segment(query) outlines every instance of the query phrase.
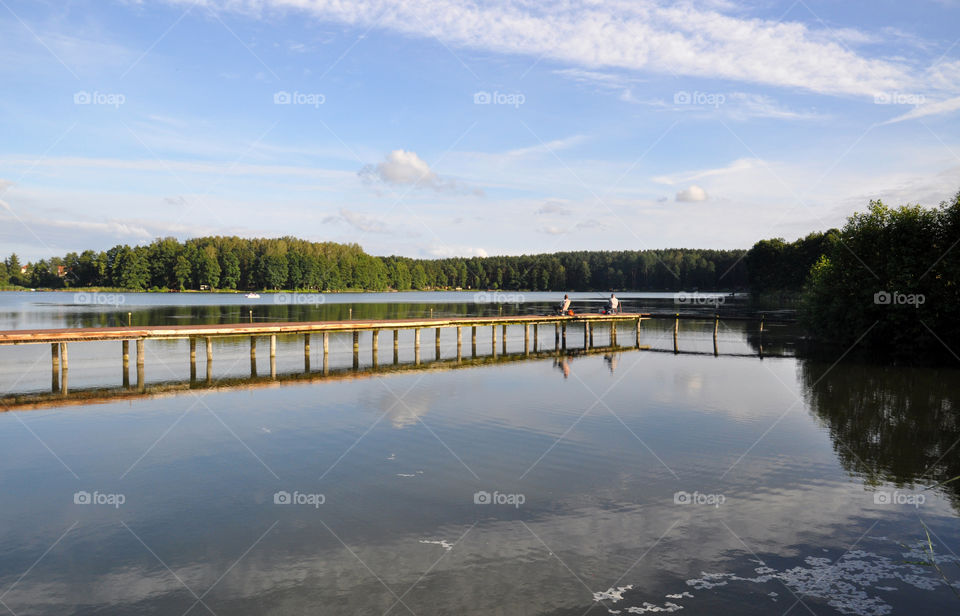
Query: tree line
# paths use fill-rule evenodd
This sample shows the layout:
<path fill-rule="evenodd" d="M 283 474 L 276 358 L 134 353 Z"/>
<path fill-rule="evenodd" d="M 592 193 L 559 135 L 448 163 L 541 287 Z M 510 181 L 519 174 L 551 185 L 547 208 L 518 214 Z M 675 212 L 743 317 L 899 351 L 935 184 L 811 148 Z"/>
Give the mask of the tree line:
<path fill-rule="evenodd" d="M 159 238 L 143 246 L 118 245 L 104 252 L 89 250 L 27 264 L 25 273 L 15 253 L 0 264 L 0 283 L 36 288 L 109 287 L 137 290 L 235 289 L 240 290 L 368 290 L 372 291 L 426 289 L 593 290 L 629 289 L 634 290 L 744 289 L 748 281 L 742 250 L 698 250 L 588 251 L 533 255 L 430 259 L 419 259 L 397 256 L 379 257 L 366 254 L 358 244 L 320 243 L 293 238 L 255 239 L 216 236 L 197 238 L 181 242 L 173 238 Z"/>

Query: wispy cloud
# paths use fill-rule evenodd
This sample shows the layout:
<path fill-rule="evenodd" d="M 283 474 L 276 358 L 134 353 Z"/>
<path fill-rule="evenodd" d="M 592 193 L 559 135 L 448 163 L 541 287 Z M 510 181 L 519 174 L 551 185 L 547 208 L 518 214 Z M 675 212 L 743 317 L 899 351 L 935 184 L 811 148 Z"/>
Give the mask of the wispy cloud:
<path fill-rule="evenodd" d="M 940 115 L 960 110 L 960 97 L 956 97 L 950 99 L 928 103 L 914 107 L 911 111 L 886 121 L 881 124 L 890 124 L 935 115 Z"/>
<path fill-rule="evenodd" d="M 756 159 L 744 158 L 735 160 L 728 165 L 724 167 L 677 173 L 678 174 L 659 176 L 652 178 L 652 181 L 663 184 L 669 185 L 684 184 L 705 178 L 731 174 L 756 168 L 764 162 Z"/>
<path fill-rule="evenodd" d="M 813 29 L 803 23 L 744 17 L 723 12 L 729 8 L 722 5 L 705 6 L 648 1 L 615 0 L 602 4 L 581 0 L 534 5 L 517 1 L 467 5 L 451 0 L 438 0 L 409 3 L 392 0 L 367 3 L 308 3 L 301 0 L 203 0 L 208 8 L 245 11 L 260 15 L 270 9 L 302 11 L 321 19 L 363 27 L 375 26 L 414 36 L 438 39 L 448 46 L 548 58 L 590 70 L 606 67 L 679 75 L 704 76 L 833 94 L 872 95 L 877 92 L 920 86 L 916 69 L 904 61 L 867 57 L 852 50 L 846 43 L 869 37 L 847 28 L 839 35 L 828 29 Z M 167 0 L 182 5 L 196 0 Z"/>

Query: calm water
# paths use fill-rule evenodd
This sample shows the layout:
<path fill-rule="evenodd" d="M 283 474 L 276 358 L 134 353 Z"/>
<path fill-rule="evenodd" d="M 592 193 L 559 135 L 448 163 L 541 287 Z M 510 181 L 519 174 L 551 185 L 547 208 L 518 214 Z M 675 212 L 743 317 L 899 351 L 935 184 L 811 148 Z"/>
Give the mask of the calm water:
<path fill-rule="evenodd" d="M 675 354 L 671 322 L 644 322 L 639 337 L 621 331 L 614 349 L 609 330 L 595 331 L 596 353 L 582 353 L 582 330 L 568 332 L 568 352 L 555 353 L 553 328 L 541 328 L 536 351 L 525 357 L 522 330 L 509 329 L 506 349 L 481 330 L 475 360 L 467 336 L 460 363 L 452 331 L 444 331 L 438 361 L 429 330 L 418 366 L 406 331 L 394 366 L 390 338 L 382 336 L 376 369 L 367 337 L 361 338 L 361 365 L 352 369 L 352 341 L 333 336 L 326 369 L 317 343 L 306 367 L 300 338 L 281 339 L 273 374 L 264 348 L 252 379 L 248 339 L 216 341 L 210 385 L 203 365 L 191 376 L 186 341 L 148 342 L 143 395 L 122 387 L 119 344 L 71 344 L 68 402 L 52 402 L 49 347 L 0 347 L 0 387 L 9 405 L 36 397 L 41 408 L 0 413 L 4 468 L 0 480 L 0 600 L 15 614 L 157 613 L 276 614 L 621 614 L 675 611 L 691 614 L 957 614 L 960 601 L 929 562 L 934 559 L 952 584 L 960 578 L 960 482 L 923 489 L 960 474 L 960 370 L 894 367 L 796 356 L 792 330 L 775 326 L 761 338 L 753 325 L 732 321 L 721 326 L 715 358 L 711 322 L 684 321 Z M 61 294 L 0 294 L 1 328 L 96 325 L 131 316 L 149 323 L 231 321 L 249 307 L 241 297 L 139 295 L 119 306 L 66 305 Z M 466 315 L 500 309 L 443 295 L 337 296 L 320 305 L 255 304 L 256 315 L 322 318 L 353 308 L 355 318 L 463 310 Z M 510 308 L 531 313 L 556 296 L 543 296 Z M 935 556 L 924 551 L 928 527 Z"/>

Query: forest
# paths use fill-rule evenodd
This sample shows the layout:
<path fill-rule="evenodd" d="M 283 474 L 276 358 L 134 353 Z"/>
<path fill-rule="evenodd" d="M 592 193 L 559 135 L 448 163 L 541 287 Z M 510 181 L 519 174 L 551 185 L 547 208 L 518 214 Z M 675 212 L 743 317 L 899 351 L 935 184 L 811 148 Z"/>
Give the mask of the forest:
<path fill-rule="evenodd" d="M 522 290 L 635 290 L 744 289 L 748 283 L 742 250 L 690 250 L 598 251 L 512 256 L 430 259 L 370 256 L 357 244 L 319 243 L 289 237 L 272 239 L 247 239 L 236 237 L 203 237 L 180 242 L 173 238 L 159 238 L 144 246 L 117 245 L 106 251 L 87 250 L 23 265 L 14 253 L 0 265 L 0 284 L 34 288 L 107 287 L 137 291 L 150 290 L 304 290 L 332 291 L 355 290 L 499 289 Z"/>

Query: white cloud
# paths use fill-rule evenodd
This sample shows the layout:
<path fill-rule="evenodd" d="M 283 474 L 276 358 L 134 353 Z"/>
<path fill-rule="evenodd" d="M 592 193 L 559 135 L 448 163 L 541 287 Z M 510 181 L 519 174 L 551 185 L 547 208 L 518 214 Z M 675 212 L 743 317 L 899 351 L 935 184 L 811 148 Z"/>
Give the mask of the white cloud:
<path fill-rule="evenodd" d="M 550 235 L 565 235 L 569 231 L 556 226 L 550 225 L 546 225 L 539 228 L 538 231 Z"/>
<path fill-rule="evenodd" d="M 960 96 L 946 100 L 928 103 L 917 106 L 910 111 L 906 113 L 886 121 L 881 124 L 890 124 L 913 119 L 935 115 L 954 112 L 960 109 Z"/>
<path fill-rule="evenodd" d="M 372 169 L 381 180 L 390 184 L 409 184 L 424 183 L 429 184 L 437 181 L 437 175 L 429 169 L 429 165 L 418 156 L 415 152 L 402 150 L 394 150 L 388 154 L 385 160 L 374 167 Z"/>
<path fill-rule="evenodd" d="M 555 152 L 555 151 L 568 149 L 585 141 L 587 137 L 580 135 L 575 135 L 568 137 L 541 143 L 537 145 L 511 150 L 506 152 L 506 156 L 517 157 Z"/>
<path fill-rule="evenodd" d="M 345 209 L 341 209 L 337 215 L 329 216 L 323 219 L 322 223 L 337 223 L 342 222 L 364 233 L 370 233 L 385 234 L 390 233 L 390 227 L 383 222 L 365 215 Z"/>
<path fill-rule="evenodd" d="M 708 195 L 704 189 L 697 185 L 691 185 L 690 187 L 677 193 L 676 196 L 676 201 L 683 202 L 696 202 L 708 200 Z"/>
<path fill-rule="evenodd" d="M 653 177 L 652 181 L 663 184 L 672 185 L 683 184 L 708 177 L 724 175 L 753 169 L 763 164 L 763 161 L 747 158 L 743 158 L 734 161 L 725 167 L 686 172 L 670 175 Z"/>
<path fill-rule="evenodd" d="M 463 257 L 470 257 L 474 256 L 481 257 L 485 257 L 489 256 L 487 251 L 483 248 L 466 246 L 436 245 L 422 251 L 431 256 L 441 258 L 460 256 Z"/>
<path fill-rule="evenodd" d="M 870 36 L 846 29 L 839 38 L 829 29 L 812 29 L 803 23 L 725 15 L 726 5 L 698 6 L 688 3 L 675 4 L 650 0 L 613 0 L 603 3 L 581 0 L 535 5 L 517 0 L 492 3 L 464 4 L 455 0 L 437 0 L 414 3 L 386 0 L 364 3 L 331 3 L 302 0 L 204 0 L 206 7 L 241 11 L 259 15 L 268 9 L 303 11 L 321 20 L 348 24 L 355 27 L 378 27 L 413 36 L 438 39 L 448 46 L 548 58 L 588 69 L 605 67 L 725 79 L 833 94 L 872 95 L 877 92 L 920 87 L 920 72 L 904 61 L 866 57 L 846 47 L 845 43 Z M 193 4 L 196 0 L 167 0 L 179 4 Z"/>
<path fill-rule="evenodd" d="M 544 203 L 535 213 L 541 215 L 558 215 L 565 216 L 570 214 L 572 211 L 561 202 L 556 200 L 552 200 Z"/>
<path fill-rule="evenodd" d="M 428 187 L 438 191 L 470 193 L 477 195 L 482 195 L 482 190 L 469 188 L 455 180 L 441 179 L 415 152 L 400 149 L 391 151 L 383 161 L 375 165 L 365 165 L 357 174 L 367 182 L 379 181 L 389 185 L 409 185 L 421 187 Z"/>
<path fill-rule="evenodd" d="M 825 115 L 807 111 L 796 111 L 781 106 L 776 100 L 769 96 L 750 93 L 734 92 L 729 95 L 729 100 L 725 102 L 724 109 L 730 117 L 740 120 L 755 118 L 769 118 L 791 120 L 814 120 L 825 119 Z"/>

